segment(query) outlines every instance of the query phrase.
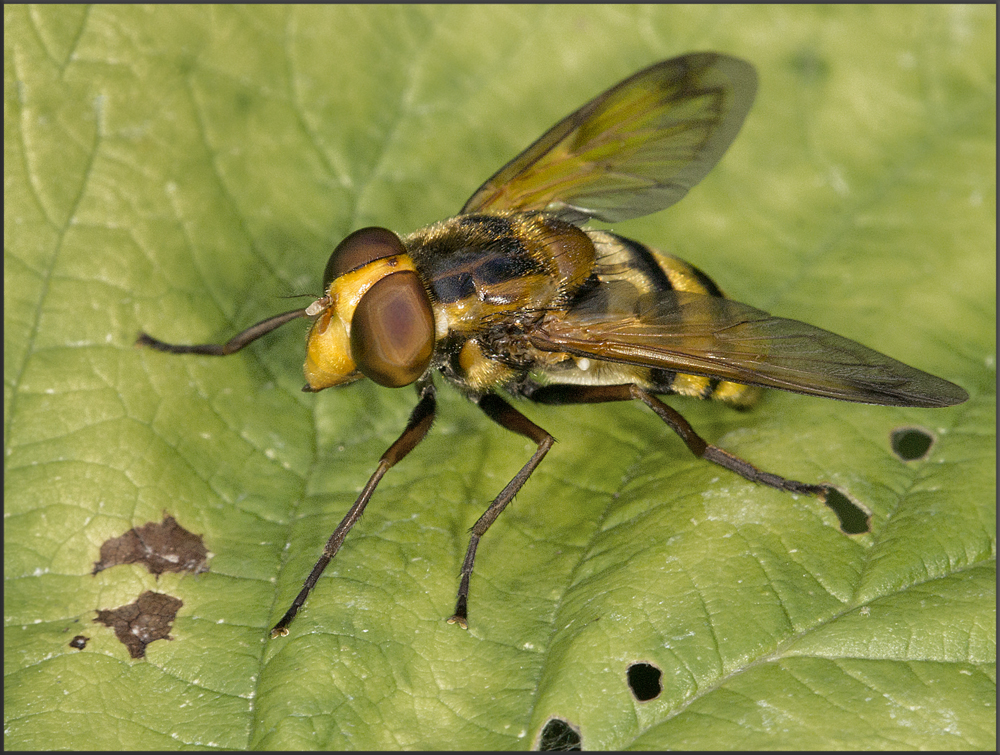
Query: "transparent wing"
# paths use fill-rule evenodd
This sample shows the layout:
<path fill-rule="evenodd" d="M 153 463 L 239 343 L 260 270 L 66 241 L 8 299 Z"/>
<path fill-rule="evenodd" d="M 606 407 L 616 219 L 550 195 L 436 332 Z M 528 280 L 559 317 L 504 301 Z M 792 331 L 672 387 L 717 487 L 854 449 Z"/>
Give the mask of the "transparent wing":
<path fill-rule="evenodd" d="M 661 291 L 639 297 L 631 314 L 611 314 L 585 302 L 564 315 L 546 317 L 531 336 L 532 343 L 539 349 L 717 378 L 742 383 L 850 401 L 884 405 L 935 407 L 955 405 L 969 398 L 966 392 L 956 385 L 909 366 L 851 340 L 798 321 L 774 317 L 752 307 L 727 299 L 685 292 Z"/>
<path fill-rule="evenodd" d="M 711 170 L 735 138 L 752 103 L 757 86 L 754 68 L 743 60 L 716 53 L 696 53 L 660 62 L 627 78 L 562 120 L 481 186 L 463 207 L 462 214 L 511 210 L 546 210 L 577 224 L 590 218 L 617 221 L 653 213 L 678 201 Z"/>

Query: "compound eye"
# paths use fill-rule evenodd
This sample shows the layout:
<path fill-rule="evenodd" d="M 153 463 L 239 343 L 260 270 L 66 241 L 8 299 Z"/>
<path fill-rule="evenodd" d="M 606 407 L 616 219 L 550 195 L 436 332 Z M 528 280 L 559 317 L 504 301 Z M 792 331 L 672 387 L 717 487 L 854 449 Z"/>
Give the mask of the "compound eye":
<path fill-rule="evenodd" d="M 388 274 L 369 288 L 359 302 L 353 316 L 350 336 L 352 357 L 362 373 L 377 383 L 387 387 L 400 387 L 411 384 L 421 376 L 430 364 L 434 346 L 435 326 L 430 301 L 418 275 L 411 270 Z"/>
<path fill-rule="evenodd" d="M 325 293 L 331 282 L 340 276 L 376 260 L 405 253 L 405 249 L 397 235 L 388 229 L 377 227 L 369 227 L 353 232 L 339 243 L 328 260 L 323 276 L 323 289 Z"/>

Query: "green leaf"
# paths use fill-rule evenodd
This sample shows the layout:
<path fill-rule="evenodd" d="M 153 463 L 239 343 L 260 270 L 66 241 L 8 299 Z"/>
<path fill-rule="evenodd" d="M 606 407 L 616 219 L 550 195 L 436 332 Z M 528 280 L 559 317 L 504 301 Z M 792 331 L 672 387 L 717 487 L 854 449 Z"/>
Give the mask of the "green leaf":
<path fill-rule="evenodd" d="M 467 749 L 535 747 L 551 718 L 565 720 L 587 749 L 995 749 L 995 9 L 991 7 L 529 6 L 266 7 L 5 6 L 5 64 L 5 746 L 10 749 Z M 328 252 L 350 230 L 376 223 L 404 232 L 454 213 L 485 178 L 567 112 L 644 65 L 691 50 L 721 50 L 753 61 L 762 85 L 745 129 L 718 168 L 676 208 L 616 228 L 703 267 L 734 299 L 836 331 L 964 386 L 972 399 L 945 411 L 868 407 L 773 392 L 750 414 L 688 400 L 672 401 L 707 439 L 779 475 L 834 484 L 872 513 L 872 534 L 847 537 L 820 502 L 763 489 L 698 460 L 643 406 L 522 407 L 560 442 L 482 542 L 472 583 L 469 632 L 447 625 L 470 526 L 532 452 L 531 443 L 505 433 L 447 387 L 429 438 L 389 475 L 284 639 L 265 639 L 415 403 L 412 391 L 360 386 L 302 395 L 302 323 L 294 323 L 231 358 L 177 357 L 132 348 L 138 330 L 177 342 L 220 341 L 265 316 L 294 307 L 281 296 L 316 293 Z M 213 555 L 208 574 L 153 576 L 136 563 L 90 575 L 103 542 L 166 513 L 203 539 Z M 131 602 L 150 589 L 184 601 L 170 634 L 136 661 L 94 613 Z M 922 426 L 936 437 L 927 460 L 904 462 L 891 452 L 891 430 Z M 660 669 L 661 694 L 641 703 L 629 692 L 627 669 L 637 661 Z M 68 646 L 77 633 L 92 638 L 84 651 Z"/>

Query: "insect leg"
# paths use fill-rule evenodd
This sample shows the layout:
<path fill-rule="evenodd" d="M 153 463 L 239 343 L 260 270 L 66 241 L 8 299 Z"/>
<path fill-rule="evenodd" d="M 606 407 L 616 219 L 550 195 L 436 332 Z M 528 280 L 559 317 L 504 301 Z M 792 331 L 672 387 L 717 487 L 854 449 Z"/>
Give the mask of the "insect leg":
<path fill-rule="evenodd" d="M 467 618 L 469 586 L 477 548 L 480 539 L 521 488 L 552 446 L 555 440 L 548 432 L 533 423 L 504 400 L 493 394 L 487 394 L 478 399 L 478 406 L 487 416 L 506 429 L 531 439 L 537 444 L 537 449 L 529 460 L 499 494 L 472 528 L 469 545 L 461 571 L 461 578 L 454 615 L 447 622 L 457 624 L 464 629 L 468 628 Z"/>
<path fill-rule="evenodd" d="M 829 489 L 822 485 L 808 484 L 786 478 L 761 470 L 748 462 L 702 439 L 682 415 L 647 391 L 633 384 L 609 386 L 563 385 L 553 385 L 536 388 L 527 385 L 522 392 L 533 401 L 549 404 L 600 403 L 613 401 L 638 400 L 647 405 L 673 430 L 677 433 L 696 457 L 715 463 L 753 482 L 795 493 L 813 495 L 825 502 Z"/>
<path fill-rule="evenodd" d="M 146 346 L 162 352 L 178 354 L 194 354 L 224 356 L 237 352 L 252 342 L 292 320 L 307 316 L 306 309 L 299 309 L 280 314 L 266 319 L 237 334 L 224 344 L 208 344 L 188 345 L 167 343 L 156 339 L 144 332 L 140 332 L 136 341 L 136 346 Z"/>
<path fill-rule="evenodd" d="M 361 516 L 379 482 L 387 471 L 414 449 L 425 436 L 433 422 L 436 406 L 435 390 L 432 383 L 427 382 L 421 389 L 419 402 L 412 412 L 405 430 L 381 457 L 377 468 L 356 501 L 330 537 L 324 548 L 321 556 L 306 579 L 301 590 L 286 613 L 271 631 L 271 638 L 288 635 L 288 627 L 314 587 L 323 572 L 343 543 L 348 533 Z"/>

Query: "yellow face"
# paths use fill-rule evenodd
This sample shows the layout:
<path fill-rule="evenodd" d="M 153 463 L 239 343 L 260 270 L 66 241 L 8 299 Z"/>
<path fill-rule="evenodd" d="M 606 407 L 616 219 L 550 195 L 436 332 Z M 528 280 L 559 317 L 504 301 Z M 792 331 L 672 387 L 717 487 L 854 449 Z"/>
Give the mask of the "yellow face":
<path fill-rule="evenodd" d="M 310 391 L 316 391 L 348 383 L 364 377 L 352 355 L 351 340 L 351 328 L 355 313 L 362 298 L 374 285 L 388 276 L 402 272 L 417 272 L 408 254 L 399 254 L 373 261 L 356 270 L 343 274 L 331 281 L 325 296 L 315 301 L 307 310 L 308 315 L 317 316 L 308 335 L 304 372 Z"/>

